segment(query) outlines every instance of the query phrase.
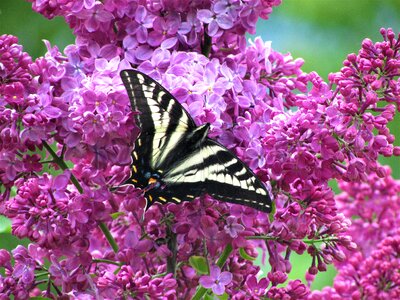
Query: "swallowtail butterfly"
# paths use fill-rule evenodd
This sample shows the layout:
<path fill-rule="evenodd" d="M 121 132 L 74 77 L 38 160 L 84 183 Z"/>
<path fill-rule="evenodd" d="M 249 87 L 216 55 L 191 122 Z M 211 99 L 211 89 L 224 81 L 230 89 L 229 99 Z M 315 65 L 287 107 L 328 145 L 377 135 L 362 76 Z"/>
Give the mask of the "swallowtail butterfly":
<path fill-rule="evenodd" d="M 182 106 L 165 88 L 145 74 L 134 70 L 122 70 L 121 77 L 131 102 L 132 109 L 140 112 L 135 116 L 137 125 L 142 129 L 132 152 L 131 178 L 125 183 L 131 184 L 144 189 L 147 202 L 147 208 L 156 201 L 161 203 L 189 201 L 206 193 L 218 200 L 249 206 L 265 212 L 271 212 L 271 200 L 268 192 L 262 183 L 248 167 L 235 155 L 219 143 L 207 137 L 210 124 L 197 126 L 189 114 Z"/>

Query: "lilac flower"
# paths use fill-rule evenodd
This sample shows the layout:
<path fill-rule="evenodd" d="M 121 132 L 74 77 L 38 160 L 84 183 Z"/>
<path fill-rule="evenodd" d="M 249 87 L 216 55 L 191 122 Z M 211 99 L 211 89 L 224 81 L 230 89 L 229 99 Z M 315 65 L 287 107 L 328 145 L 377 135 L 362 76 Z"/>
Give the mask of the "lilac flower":
<path fill-rule="evenodd" d="M 180 25 L 180 19 L 178 14 L 172 14 L 166 18 L 156 17 L 153 23 L 153 27 L 154 31 L 150 32 L 148 38 L 148 42 L 150 46 L 157 47 L 161 45 L 161 49 L 169 49 L 175 46 L 178 41 L 176 35 L 177 32 Z"/>
<path fill-rule="evenodd" d="M 16 261 L 15 265 L 14 266 L 13 275 L 16 279 L 21 281 L 24 285 L 29 285 L 33 283 L 35 275 L 34 273 L 36 265 L 35 261 L 30 257 L 29 256 L 27 249 L 22 246 L 19 246 L 15 249 L 14 249 L 12 253 Z"/>
<path fill-rule="evenodd" d="M 148 35 L 148 31 L 151 27 L 152 28 L 155 17 L 154 15 L 148 13 L 148 12 L 144 6 L 139 5 L 136 10 L 135 13 L 135 21 L 126 26 L 126 30 L 129 35 L 135 35 L 136 39 L 137 39 L 138 43 L 144 43 L 147 41 Z"/>
<path fill-rule="evenodd" d="M 235 0 L 220 0 L 215 2 L 213 9 L 217 14 L 220 14 L 225 13 L 233 18 L 236 18 L 237 16 L 238 9 L 240 9 L 240 5 L 239 1 Z"/>
<path fill-rule="evenodd" d="M 225 286 L 231 283 L 232 279 L 233 278 L 232 273 L 224 271 L 225 272 L 221 272 L 220 268 L 216 266 L 212 266 L 210 269 L 210 275 L 208 276 L 201 276 L 199 280 L 200 284 L 204 287 L 210 289 L 212 289 L 213 293 L 217 295 L 221 295 L 223 294 L 225 290 Z"/>
<path fill-rule="evenodd" d="M 97 4 L 96 5 L 92 7 L 94 8 L 80 10 L 77 16 L 84 21 L 85 28 L 89 31 L 87 32 L 93 32 L 97 30 L 101 26 L 105 26 L 105 24 L 113 19 L 113 15 L 109 12 L 105 10 L 103 5 Z"/>
<path fill-rule="evenodd" d="M 85 91 L 82 96 L 84 102 L 87 110 L 91 110 L 92 112 L 96 112 L 100 114 L 103 114 L 107 112 L 108 108 L 106 104 L 107 96 L 103 93 L 101 93 L 97 94 L 92 91 Z"/>
<path fill-rule="evenodd" d="M 381 298 L 394 299 L 400 296 L 400 292 L 398 285 L 400 278 L 393 270 L 398 269 L 399 259 L 395 256 L 398 254 L 399 236 L 397 233 L 394 237 L 388 237 L 378 244 L 377 249 L 373 251 L 369 257 L 365 258 L 360 252 L 356 253 L 349 259 L 349 263 L 341 265 L 339 273 L 335 279 L 334 288 L 325 288 L 321 291 L 316 291 L 311 294 L 309 299 L 319 299 L 319 297 L 333 297 L 340 298 L 352 296 L 356 296 L 362 298 Z"/>
<path fill-rule="evenodd" d="M 21 104 L 23 103 L 24 91 L 24 87 L 20 82 L 17 82 L 9 84 L 4 88 L 4 100 L 11 104 Z"/>
<path fill-rule="evenodd" d="M 155 50 L 152 56 L 151 60 L 144 61 L 144 62 L 139 65 L 138 69 L 143 72 L 147 74 L 156 80 L 161 78 L 161 74 L 165 72 L 167 68 L 170 64 L 170 52 L 166 50 L 158 49 L 156 50 Z"/>
<path fill-rule="evenodd" d="M 246 281 L 246 285 L 250 292 L 251 291 L 251 296 L 263 296 L 266 294 L 268 285 L 269 285 L 269 280 L 266 278 L 264 278 L 260 279 L 257 283 L 257 279 L 256 276 L 252 275 L 249 275 Z"/>
<path fill-rule="evenodd" d="M 152 57 L 152 52 L 149 46 L 145 44 L 144 45 L 140 45 L 136 39 L 134 37 L 130 36 L 126 36 L 123 41 L 123 44 L 125 52 L 125 58 L 128 62 L 136 64 L 140 62 L 141 61 L 145 61 Z"/>
<path fill-rule="evenodd" d="M 250 33 L 254 34 L 255 32 L 254 30 L 256 22 L 260 13 L 259 9 L 259 1 L 257 0 L 251 0 L 246 7 L 245 7 L 240 11 L 240 15 L 242 23 L 246 29 L 248 29 Z"/>
<path fill-rule="evenodd" d="M 0 168 L 4 170 L 5 172 L 6 178 L 10 181 L 14 180 L 17 176 L 17 174 L 23 170 L 23 162 L 15 156 L 15 154 L 11 152 L 3 152 L 1 153 L 0 154 Z"/>
<path fill-rule="evenodd" d="M 43 140 L 46 140 L 47 133 L 51 131 L 53 125 L 51 124 L 46 128 L 43 127 L 43 123 L 45 123 L 44 117 L 39 114 L 38 115 L 32 114 L 25 114 L 23 117 L 22 123 L 24 124 L 25 128 L 21 131 L 20 136 L 21 140 L 24 141 L 29 141 L 33 142 L 38 143 Z"/>
<path fill-rule="evenodd" d="M 233 216 L 229 216 L 226 220 L 226 224 L 227 223 L 224 228 L 227 234 L 229 234 L 232 238 L 236 238 L 240 232 L 244 231 L 245 227 L 242 225 L 237 223 L 237 219 Z"/>
<path fill-rule="evenodd" d="M 3 249 L 1 249 L 0 252 L 0 266 L 10 269 L 11 269 L 11 256 L 7 250 Z"/>
<path fill-rule="evenodd" d="M 183 21 L 180 26 L 178 30 L 178 33 L 185 41 L 189 46 L 194 47 L 198 42 L 198 38 L 202 28 L 200 20 L 197 17 L 195 12 L 194 11 L 190 11 L 187 16 L 186 21 L 187 22 Z"/>
<path fill-rule="evenodd" d="M 96 115 L 90 112 L 85 112 L 83 118 L 84 116 L 84 121 L 83 126 L 82 128 L 85 134 L 86 139 L 89 144 L 94 145 L 97 139 L 104 136 L 105 132 L 104 131 L 104 120 L 102 116 L 103 115 Z"/>
<path fill-rule="evenodd" d="M 0 92 L 4 95 L 8 95 L 4 91 L 10 85 L 15 87 L 15 85 L 19 86 L 21 85 L 27 87 L 32 79 L 32 75 L 29 74 L 29 65 L 32 61 L 31 57 L 27 53 L 23 52 L 23 49 L 21 45 L 18 45 L 18 41 L 17 37 L 9 35 L 0 35 L 0 60 L 1 64 L 0 71 L 0 76 L 3 80 L 1 81 L 4 83 L 0 85 Z M 19 88 L 17 89 L 21 92 Z"/>
<path fill-rule="evenodd" d="M 100 73 L 101 73 L 103 77 L 107 78 L 107 75 L 112 74 L 119 70 L 118 69 L 120 61 L 120 60 L 119 56 L 115 57 L 110 60 L 104 59 L 106 58 L 95 59 L 94 64 L 95 69 Z"/>
<path fill-rule="evenodd" d="M 197 12 L 197 18 L 202 22 L 206 24 L 208 24 L 208 34 L 212 37 L 217 36 L 222 34 L 221 30 L 219 29 L 226 30 L 232 28 L 234 24 L 233 22 L 233 18 L 227 14 L 225 13 L 221 13 L 217 14 L 207 9 L 202 9 Z"/>
<path fill-rule="evenodd" d="M 253 170 L 257 168 L 262 168 L 265 164 L 265 155 L 264 148 L 258 143 L 253 146 L 254 147 L 248 148 L 247 147 L 246 154 L 250 159 L 249 167 L 253 169 Z"/>
<path fill-rule="evenodd" d="M 139 240 L 139 237 L 135 231 L 128 231 L 128 232 L 125 237 L 125 246 L 132 249 L 135 255 L 137 255 L 137 253 L 144 253 L 149 251 L 152 247 L 153 246 L 150 240 L 144 239 L 146 240 Z"/>
<path fill-rule="evenodd" d="M 43 166 L 42 165 L 40 162 L 41 158 L 40 155 L 36 154 L 30 155 L 27 154 L 26 156 L 25 154 L 22 160 L 24 163 L 24 169 L 28 172 L 39 172 L 41 171 Z"/>

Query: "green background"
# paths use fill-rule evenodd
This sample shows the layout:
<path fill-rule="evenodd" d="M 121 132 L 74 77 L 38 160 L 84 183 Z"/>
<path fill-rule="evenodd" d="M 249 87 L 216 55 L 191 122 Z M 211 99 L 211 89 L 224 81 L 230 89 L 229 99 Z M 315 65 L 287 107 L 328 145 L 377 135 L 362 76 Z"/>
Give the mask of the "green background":
<path fill-rule="evenodd" d="M 306 61 L 302 69 L 306 72 L 316 71 L 326 80 L 329 73 L 339 71 L 343 61 L 349 53 L 357 53 L 364 38 L 369 38 L 375 41 L 380 41 L 381 37 L 378 30 L 382 27 L 392 27 L 397 35 L 400 28 L 400 0 L 360 0 L 356 1 L 338 0 L 285 0 L 283 4 L 275 8 L 268 21 L 260 20 L 257 27 L 257 36 L 261 36 L 265 41 L 270 40 L 274 49 L 284 53 L 290 52 L 294 58 L 302 58 Z M 74 42 L 74 37 L 62 18 L 57 18 L 50 21 L 32 11 L 30 3 L 20 0 L 0 0 L 0 34 L 6 33 L 16 35 L 23 46 L 25 51 L 35 58 L 44 54 L 45 50 L 42 40 L 47 39 L 62 50 L 67 45 Z M 290 275 L 291 279 L 304 278 L 304 271 L 311 265 L 311 259 L 306 255 L 302 257 L 292 256 L 293 269 Z M 319 273 L 312 287 L 320 290 L 323 286 L 330 285 L 335 272 L 331 266 L 327 273 Z M 384 159 L 380 162 L 392 165 L 394 178 L 400 178 L 399 160 L 395 158 Z M 16 242 L 9 234 L 0 234 L 0 248 L 16 246 Z M 391 125 L 391 130 L 396 136 L 400 136 L 398 117 Z M 0 233 L 2 226 L 8 226 L 0 220 Z"/>

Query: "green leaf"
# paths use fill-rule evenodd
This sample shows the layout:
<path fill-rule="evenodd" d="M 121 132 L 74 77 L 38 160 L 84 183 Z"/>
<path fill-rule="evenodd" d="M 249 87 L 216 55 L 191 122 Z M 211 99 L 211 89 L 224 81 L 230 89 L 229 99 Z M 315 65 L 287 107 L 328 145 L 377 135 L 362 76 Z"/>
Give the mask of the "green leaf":
<path fill-rule="evenodd" d="M 228 300 L 229 298 L 227 293 L 225 293 L 217 297 L 220 299 L 223 300 Z"/>
<path fill-rule="evenodd" d="M 204 300 L 214 300 L 215 298 L 213 293 L 210 294 L 208 293 L 204 296 Z"/>
<path fill-rule="evenodd" d="M 0 233 L 11 233 L 11 223 L 9 219 L 3 216 L 0 216 Z"/>
<path fill-rule="evenodd" d="M 274 221 L 274 216 L 276 211 L 276 207 L 274 202 L 272 202 L 271 205 L 271 212 L 269 214 L 269 216 L 268 216 L 271 223 Z"/>
<path fill-rule="evenodd" d="M 205 257 L 199 256 L 191 256 L 189 259 L 189 264 L 196 270 L 198 274 L 209 274 L 209 269 L 207 261 Z"/>
<path fill-rule="evenodd" d="M 28 299 L 33 300 L 31 299 L 36 300 L 46 300 L 47 298 L 47 300 L 51 299 L 51 298 L 36 296 L 38 297 L 31 297 Z"/>
<path fill-rule="evenodd" d="M 126 214 L 123 212 L 114 212 L 116 213 L 112 213 L 111 216 L 113 220 L 115 220 L 122 215 Z"/>
<path fill-rule="evenodd" d="M 257 258 L 255 257 L 253 257 L 248 254 L 245 250 L 244 248 L 240 248 L 239 251 L 240 256 L 244 259 L 248 260 L 253 261 Z"/>
<path fill-rule="evenodd" d="M 204 295 L 204 300 L 228 300 L 229 298 L 228 294 L 226 293 L 225 293 L 221 295 L 217 295 L 213 294 L 211 290 L 207 290 L 209 291 Z"/>

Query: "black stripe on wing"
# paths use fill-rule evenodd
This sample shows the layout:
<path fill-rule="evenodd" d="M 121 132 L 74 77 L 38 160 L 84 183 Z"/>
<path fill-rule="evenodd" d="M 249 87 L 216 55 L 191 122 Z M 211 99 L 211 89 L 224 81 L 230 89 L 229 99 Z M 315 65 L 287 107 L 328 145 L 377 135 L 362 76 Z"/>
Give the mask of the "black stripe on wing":
<path fill-rule="evenodd" d="M 164 176 L 163 179 L 166 184 L 165 192 L 173 190 L 177 193 L 183 194 L 192 192 L 192 190 L 202 194 L 207 193 L 215 199 L 222 201 L 249 206 L 265 212 L 271 212 L 271 199 L 268 192 L 263 184 L 249 168 L 238 158 L 227 149 L 218 143 L 210 139 L 206 139 L 196 150 L 189 155 L 176 162 Z M 192 198 L 187 198 L 183 201 L 192 200 Z"/>
<path fill-rule="evenodd" d="M 178 126 L 190 129 L 196 127 L 195 122 L 178 101 L 162 86 L 147 75 L 135 70 L 122 70 L 120 75 L 127 91 L 131 103 L 132 109 L 140 112 L 141 114 L 137 115 L 138 124 L 142 131 L 147 132 L 155 132 L 159 127 L 167 128 L 167 132 L 172 132 Z"/>
<path fill-rule="evenodd" d="M 209 155 L 204 159 L 205 171 L 205 192 L 217 200 L 244 205 L 255 208 L 262 211 L 271 212 L 271 199 L 264 185 L 256 176 L 250 168 L 226 148 L 215 141 L 207 139 L 201 147 L 201 151 L 206 151 Z"/>

